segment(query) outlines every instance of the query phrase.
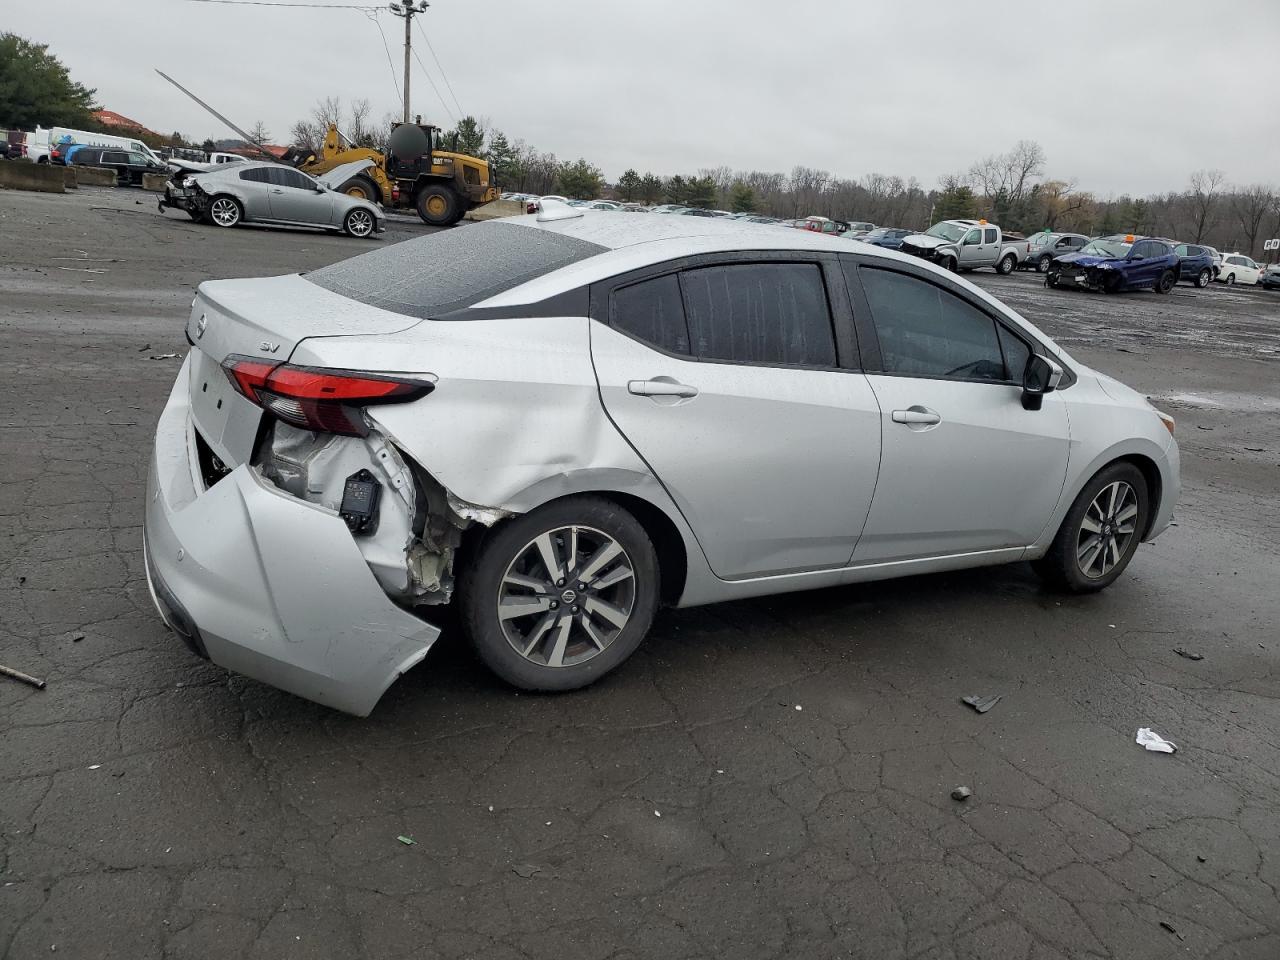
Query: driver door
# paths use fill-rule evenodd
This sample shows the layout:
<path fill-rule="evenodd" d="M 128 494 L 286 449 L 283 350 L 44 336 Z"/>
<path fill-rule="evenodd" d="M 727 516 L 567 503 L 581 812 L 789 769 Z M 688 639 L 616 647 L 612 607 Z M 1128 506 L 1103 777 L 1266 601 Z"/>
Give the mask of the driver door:
<path fill-rule="evenodd" d="M 282 167 L 272 167 L 270 171 L 270 181 L 268 199 L 272 219 L 315 225 L 329 225 L 333 199 L 329 192 L 321 188 L 315 181 L 298 171 Z"/>
<path fill-rule="evenodd" d="M 848 258 L 845 265 L 861 343 L 874 345 L 874 351 L 862 350 L 868 378 L 882 411 L 882 459 L 871 510 L 852 559 L 855 564 L 896 561 L 1027 546 L 1037 539 L 1056 508 L 1065 480 L 1071 442 L 1065 404 L 1056 392 L 1047 395 L 1040 411 L 1026 411 L 1021 404 L 1021 377 L 1033 345 L 1013 324 L 1004 324 L 959 291 L 907 266 L 890 268 Z"/>

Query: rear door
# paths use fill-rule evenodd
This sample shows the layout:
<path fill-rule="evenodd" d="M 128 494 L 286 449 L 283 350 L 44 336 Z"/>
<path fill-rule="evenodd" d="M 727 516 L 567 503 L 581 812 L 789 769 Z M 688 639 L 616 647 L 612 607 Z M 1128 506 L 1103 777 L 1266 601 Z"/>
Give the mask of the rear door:
<path fill-rule="evenodd" d="M 1020 383 L 1033 343 L 1012 324 L 1003 324 L 980 302 L 930 274 L 908 267 L 848 258 L 846 264 L 864 363 L 882 411 L 883 453 L 875 500 L 853 559 L 857 563 L 886 562 L 1026 546 L 1037 540 L 1062 494 L 1071 438 L 1065 404 L 1057 392 L 1047 395 L 1039 412 L 1022 409 Z"/>
<path fill-rule="evenodd" d="M 714 257 L 666 265 L 593 287 L 591 348 L 603 402 L 609 416 L 663 484 L 691 526 L 715 574 L 726 580 L 845 566 L 862 530 L 875 486 L 880 454 L 880 412 L 865 376 L 858 370 L 846 295 L 834 258 L 772 253 Z"/>

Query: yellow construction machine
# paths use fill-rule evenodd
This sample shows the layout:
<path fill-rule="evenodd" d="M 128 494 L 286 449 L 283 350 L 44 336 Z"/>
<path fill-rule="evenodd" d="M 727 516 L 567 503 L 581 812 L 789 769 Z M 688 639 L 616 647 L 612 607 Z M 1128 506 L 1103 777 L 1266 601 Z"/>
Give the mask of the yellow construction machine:
<path fill-rule="evenodd" d="M 340 191 L 381 203 L 386 207 L 412 206 L 427 224 L 442 226 L 454 224 L 476 206 L 498 199 L 500 191 L 493 181 L 489 164 L 483 159 L 440 149 L 440 130 L 432 125 L 399 123 L 393 126 L 386 153 L 371 148 L 350 145 L 334 124 L 329 126 L 319 154 L 291 151 L 284 159 L 308 174 L 318 175 L 353 161 L 370 160 L 374 165 L 337 186 Z"/>

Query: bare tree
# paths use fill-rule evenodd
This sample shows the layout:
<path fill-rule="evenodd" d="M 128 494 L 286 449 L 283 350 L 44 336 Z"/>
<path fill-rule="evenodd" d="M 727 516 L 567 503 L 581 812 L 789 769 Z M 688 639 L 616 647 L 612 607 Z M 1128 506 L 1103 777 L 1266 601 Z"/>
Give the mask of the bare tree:
<path fill-rule="evenodd" d="M 1276 196 L 1274 190 L 1264 185 L 1256 184 L 1246 187 L 1238 188 L 1231 197 L 1231 208 L 1241 226 L 1248 240 L 1248 253 L 1253 256 L 1264 220 L 1275 204 Z"/>
<path fill-rule="evenodd" d="M 253 143 L 260 146 L 267 142 L 271 136 L 260 119 L 249 132 Z"/>
<path fill-rule="evenodd" d="M 1225 174 L 1220 170 L 1200 170 L 1191 174 L 1189 191 L 1187 197 L 1191 211 L 1194 242 L 1201 243 L 1212 223 L 1218 202 L 1218 193 L 1225 181 Z"/>
<path fill-rule="evenodd" d="M 973 165 L 968 172 L 968 178 L 973 186 L 984 196 L 991 199 L 1000 198 L 1011 204 L 1021 202 L 1029 192 L 1033 181 L 1043 175 L 1046 156 L 1041 146 L 1036 141 L 1020 140 L 1008 153 L 985 157 Z"/>
<path fill-rule="evenodd" d="M 1057 230 L 1060 224 L 1072 214 L 1092 205 L 1092 196 L 1084 192 L 1079 192 L 1075 181 L 1049 180 L 1038 186 L 1034 192 L 1039 200 L 1045 225 L 1050 230 Z"/>

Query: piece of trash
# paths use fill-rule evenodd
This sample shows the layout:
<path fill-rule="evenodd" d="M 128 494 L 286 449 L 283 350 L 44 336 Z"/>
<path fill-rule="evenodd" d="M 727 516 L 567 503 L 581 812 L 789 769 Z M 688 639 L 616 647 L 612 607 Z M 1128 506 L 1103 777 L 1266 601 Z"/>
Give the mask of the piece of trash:
<path fill-rule="evenodd" d="M 397 836 L 397 840 L 403 844 L 408 845 L 415 845 L 417 842 L 410 837 L 403 835 Z"/>
<path fill-rule="evenodd" d="M 981 714 L 988 712 L 1002 699 L 1002 695 L 994 695 L 990 696 L 967 696 L 961 698 L 962 702 L 970 706 L 977 712 Z"/>
<path fill-rule="evenodd" d="M 546 821 L 544 825 L 549 827 L 550 826 L 552 825 L 552 821 Z"/>
<path fill-rule="evenodd" d="M 1204 659 L 1204 655 L 1196 652 L 1190 651 L 1180 647 L 1178 648 L 1174 648 L 1173 652 L 1180 656 L 1193 661 L 1199 661 Z"/>
<path fill-rule="evenodd" d="M 798 704 L 796 705 L 795 706 L 795 710 L 798 711 L 802 711 L 802 706 Z"/>
<path fill-rule="evenodd" d="M 1207 431 L 1211 431 L 1214 429 L 1211 427 L 1201 425 L 1197 425 L 1197 429 Z"/>
<path fill-rule="evenodd" d="M 1141 728 L 1137 731 L 1136 742 L 1148 751 L 1173 754 L 1177 749 L 1176 744 L 1166 740 L 1148 728 Z"/>
<path fill-rule="evenodd" d="M 1246 447 L 1245 450 L 1249 452 L 1264 452 L 1264 448 L 1256 447 Z"/>
<path fill-rule="evenodd" d="M 494 812 L 494 806 L 489 804 L 487 808 L 490 813 Z"/>
<path fill-rule="evenodd" d="M 1109 627 L 1113 629 L 1115 629 L 1117 625 L 1113 624 L 1108 624 Z"/>
<path fill-rule="evenodd" d="M 149 355 L 147 359 L 154 360 L 174 359 L 178 357 L 178 353 L 166 353 L 162 354 L 155 354 Z"/>
<path fill-rule="evenodd" d="M 718 774 L 724 774 L 724 770 L 722 769 L 717 769 L 716 772 Z"/>
<path fill-rule="evenodd" d="M 85 639 L 85 635 L 81 634 L 77 634 L 71 638 L 71 642 L 78 643 Z"/>
<path fill-rule="evenodd" d="M 1179 940 L 1184 940 L 1183 935 L 1179 934 L 1175 927 L 1171 923 L 1161 920 L 1163 921 L 1159 921 L 1159 926 L 1169 932 L 1177 936 Z"/>
<path fill-rule="evenodd" d="M 519 864 L 512 867 L 514 873 L 523 879 L 529 879 L 535 874 L 541 872 L 541 868 L 535 865 L 527 864 Z"/>
<path fill-rule="evenodd" d="M 99 764 L 93 764 L 88 767 L 89 770 L 95 770 L 100 769 L 101 765 Z"/>
<path fill-rule="evenodd" d="M 967 800 L 972 794 L 971 789 L 966 786 L 956 786 L 951 793 L 952 800 L 962 801 Z"/>
<path fill-rule="evenodd" d="M 151 349 L 153 347 L 149 342 L 143 346 L 139 348 L 137 352 L 145 352 Z"/>
<path fill-rule="evenodd" d="M 32 686 L 38 689 L 43 689 L 47 686 L 45 681 L 26 674 L 20 671 L 1 665 L 0 666 L 0 675 L 6 676 Z M 20 577 L 20 582 L 26 579 Z"/>
<path fill-rule="evenodd" d="M 1200 863 L 1206 863 L 1207 859 L 1204 855 L 1197 855 L 1197 861 Z"/>
<path fill-rule="evenodd" d="M 662 816 L 659 810 L 654 810 L 654 815 L 659 818 Z"/>

